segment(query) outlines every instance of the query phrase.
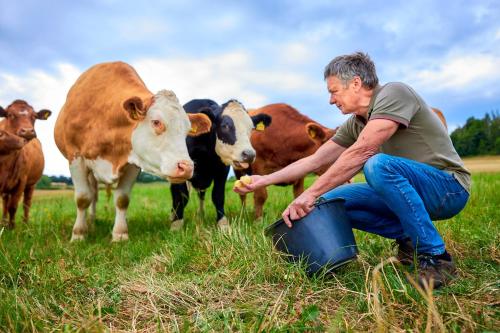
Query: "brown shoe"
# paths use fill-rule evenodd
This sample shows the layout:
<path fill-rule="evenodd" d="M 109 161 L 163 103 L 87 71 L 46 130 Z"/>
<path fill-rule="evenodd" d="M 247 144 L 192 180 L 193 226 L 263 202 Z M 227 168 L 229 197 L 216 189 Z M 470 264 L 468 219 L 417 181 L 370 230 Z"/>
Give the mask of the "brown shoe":
<path fill-rule="evenodd" d="M 398 251 L 396 257 L 401 264 L 404 265 L 412 265 L 414 262 L 414 256 L 415 250 L 412 244 L 412 242 L 410 238 L 406 238 L 404 239 L 395 241 L 395 247 L 396 245 L 398 247 Z"/>
<path fill-rule="evenodd" d="M 443 259 L 442 257 L 433 255 L 426 254 L 422 254 L 418 256 L 418 266 L 417 270 L 418 278 L 418 282 L 421 287 L 425 287 L 424 280 L 429 286 L 431 279 L 434 280 L 434 289 L 437 289 L 449 283 L 453 279 L 457 276 L 456 271 L 456 267 L 450 256 L 446 253 L 449 259 L 450 260 Z"/>

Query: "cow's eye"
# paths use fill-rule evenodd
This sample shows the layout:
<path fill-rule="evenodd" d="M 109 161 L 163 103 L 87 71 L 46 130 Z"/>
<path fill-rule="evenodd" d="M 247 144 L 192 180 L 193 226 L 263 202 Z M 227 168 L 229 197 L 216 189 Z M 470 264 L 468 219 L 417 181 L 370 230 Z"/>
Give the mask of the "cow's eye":
<path fill-rule="evenodd" d="M 161 124 L 162 123 L 158 120 L 152 120 L 152 125 L 155 127 L 159 127 Z"/>

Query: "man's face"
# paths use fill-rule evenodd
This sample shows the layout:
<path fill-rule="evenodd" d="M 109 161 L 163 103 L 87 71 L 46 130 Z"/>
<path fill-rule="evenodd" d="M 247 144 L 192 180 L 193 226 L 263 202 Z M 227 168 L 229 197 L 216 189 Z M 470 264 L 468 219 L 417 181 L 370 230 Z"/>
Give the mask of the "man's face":
<path fill-rule="evenodd" d="M 358 110 L 357 105 L 359 88 L 358 90 L 357 88 L 360 82 L 358 76 L 353 79 L 345 86 L 340 79 L 335 76 L 330 76 L 326 78 L 328 92 L 330 93 L 330 104 L 335 104 L 343 114 L 347 114 L 356 113 Z"/>

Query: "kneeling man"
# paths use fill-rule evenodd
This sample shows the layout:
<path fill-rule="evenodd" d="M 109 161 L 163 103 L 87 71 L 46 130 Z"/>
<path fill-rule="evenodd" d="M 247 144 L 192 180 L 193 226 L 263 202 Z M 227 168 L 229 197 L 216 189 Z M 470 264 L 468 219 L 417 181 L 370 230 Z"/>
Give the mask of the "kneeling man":
<path fill-rule="evenodd" d="M 344 198 L 347 212 L 353 227 L 385 237 L 395 239 L 399 247 L 397 256 L 402 264 L 411 265 L 416 257 L 419 284 L 433 280 L 437 289 L 449 281 L 456 275 L 456 269 L 443 241 L 432 220 L 448 219 L 460 212 L 469 198 L 470 176 L 453 146 L 445 126 L 419 95 L 408 85 L 396 82 L 379 85 L 374 64 L 367 54 L 357 53 L 336 57 L 326 66 L 324 76 L 330 96 L 330 104 L 335 104 L 342 113 L 352 115 L 337 131 L 336 135 L 312 155 L 302 159 L 277 172 L 263 176 L 253 175 L 251 183 L 235 189 L 240 194 L 273 184 L 290 182 L 327 165 L 332 166 L 286 208 L 282 215 L 287 225 L 292 228 L 292 221 L 308 214 L 318 198 L 330 199 L 336 197 Z M 367 182 L 342 185 L 362 169 Z"/>

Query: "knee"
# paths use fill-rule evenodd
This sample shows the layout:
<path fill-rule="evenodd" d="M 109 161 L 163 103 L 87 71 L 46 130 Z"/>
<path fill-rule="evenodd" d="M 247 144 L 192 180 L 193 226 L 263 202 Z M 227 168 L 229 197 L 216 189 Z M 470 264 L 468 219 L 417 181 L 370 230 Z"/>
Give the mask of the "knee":
<path fill-rule="evenodd" d="M 366 161 L 364 166 L 363 171 L 366 181 L 370 184 L 377 181 L 382 178 L 381 177 L 385 172 L 390 164 L 390 155 L 380 153 L 373 156 Z"/>
<path fill-rule="evenodd" d="M 129 196 L 125 194 L 119 194 L 116 199 L 115 206 L 120 209 L 127 209 L 129 205 Z"/>

